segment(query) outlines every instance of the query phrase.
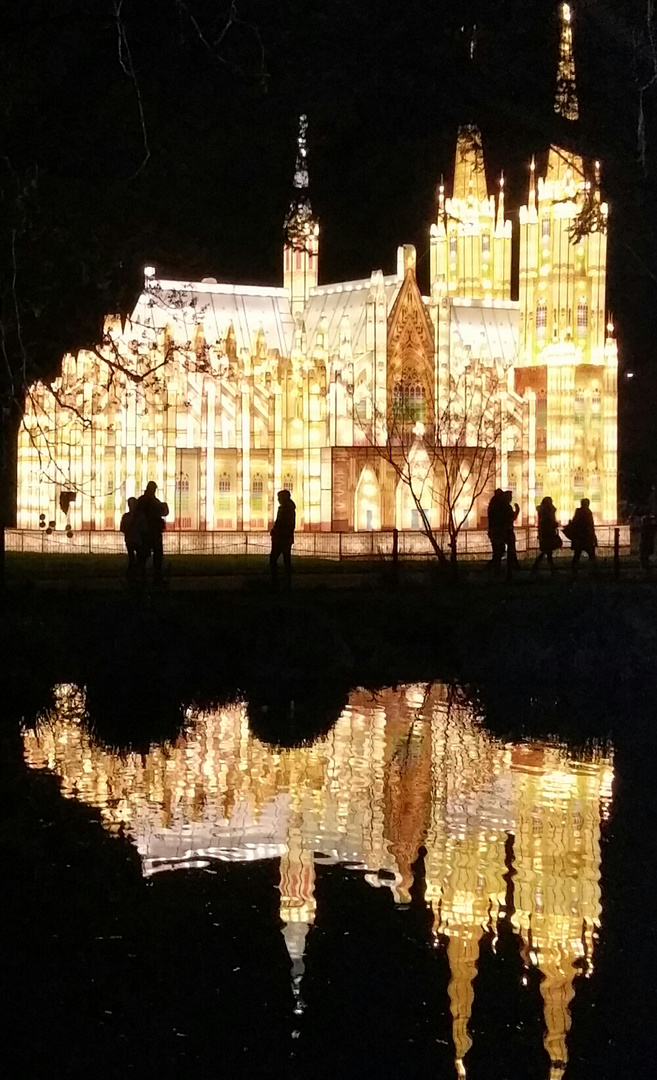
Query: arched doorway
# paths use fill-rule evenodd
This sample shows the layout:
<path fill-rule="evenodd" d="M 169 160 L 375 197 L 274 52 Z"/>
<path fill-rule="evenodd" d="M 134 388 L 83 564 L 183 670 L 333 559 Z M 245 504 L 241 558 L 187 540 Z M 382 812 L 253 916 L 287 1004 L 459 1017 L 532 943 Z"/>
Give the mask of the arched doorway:
<path fill-rule="evenodd" d="M 370 466 L 365 466 L 362 470 L 357 486 L 355 497 L 355 531 L 366 531 L 381 530 L 381 494 L 379 482 L 374 469 Z"/>

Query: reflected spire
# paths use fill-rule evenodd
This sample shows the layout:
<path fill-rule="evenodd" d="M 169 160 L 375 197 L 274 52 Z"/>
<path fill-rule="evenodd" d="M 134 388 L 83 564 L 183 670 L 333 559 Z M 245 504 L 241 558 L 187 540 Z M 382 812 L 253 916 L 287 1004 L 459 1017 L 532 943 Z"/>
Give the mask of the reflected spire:
<path fill-rule="evenodd" d="M 560 10 L 561 26 L 559 59 L 555 100 L 555 112 L 566 119 L 576 121 L 579 117 L 579 109 L 576 88 L 576 80 L 573 50 L 572 17 L 572 9 L 568 3 L 562 3 Z"/>

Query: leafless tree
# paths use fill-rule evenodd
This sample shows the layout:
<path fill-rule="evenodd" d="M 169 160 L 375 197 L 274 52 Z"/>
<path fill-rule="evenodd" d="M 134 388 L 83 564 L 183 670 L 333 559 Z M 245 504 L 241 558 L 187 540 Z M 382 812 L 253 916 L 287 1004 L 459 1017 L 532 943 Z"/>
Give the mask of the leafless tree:
<path fill-rule="evenodd" d="M 460 534 L 470 521 L 480 499 L 494 487 L 504 421 L 506 376 L 502 365 L 490 361 L 468 359 L 458 371 L 447 376 L 436 395 L 419 383 L 399 382 L 388 394 L 386 414 L 375 414 L 372 423 L 360 422 L 369 443 L 393 471 L 417 512 L 420 527 L 441 564 L 457 567 Z"/>

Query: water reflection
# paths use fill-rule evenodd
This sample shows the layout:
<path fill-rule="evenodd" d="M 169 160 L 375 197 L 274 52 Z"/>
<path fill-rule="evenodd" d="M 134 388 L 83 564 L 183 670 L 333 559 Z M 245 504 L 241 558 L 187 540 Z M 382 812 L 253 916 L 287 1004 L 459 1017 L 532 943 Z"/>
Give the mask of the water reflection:
<path fill-rule="evenodd" d="M 318 863 L 334 862 L 362 868 L 372 888 L 390 888 L 397 904 L 409 904 L 417 852 L 424 846 L 425 898 L 432 906 L 435 941 L 446 942 L 451 976 L 449 992 L 457 1072 L 465 1075 L 478 967 L 483 978 L 483 957 L 496 951 L 496 928 L 505 925 L 520 936 L 524 986 L 539 972 L 551 1077 L 561 1077 L 567 1059 L 566 1042 L 575 974 L 591 970 L 595 930 L 600 914 L 600 827 L 610 799 L 612 772 L 610 756 L 593 750 L 584 761 L 571 756 L 565 746 L 536 743 L 503 743 L 488 734 L 467 702 L 451 688 L 432 683 L 376 693 L 355 692 L 330 733 L 312 745 L 277 751 L 251 734 L 244 706 L 232 705 L 210 712 L 188 711 L 186 727 L 175 743 L 150 747 L 149 753 L 120 755 L 95 744 L 88 725 L 84 690 L 67 684 L 55 688 L 54 705 L 24 737 L 24 757 L 31 767 L 52 769 L 61 779 L 63 794 L 97 807 L 108 830 L 124 831 L 140 851 L 145 876 L 182 866 L 210 867 L 213 862 L 280 858 L 280 913 L 290 957 L 298 1011 L 303 1009 L 303 962 L 307 932 L 316 917 L 315 880 Z"/>

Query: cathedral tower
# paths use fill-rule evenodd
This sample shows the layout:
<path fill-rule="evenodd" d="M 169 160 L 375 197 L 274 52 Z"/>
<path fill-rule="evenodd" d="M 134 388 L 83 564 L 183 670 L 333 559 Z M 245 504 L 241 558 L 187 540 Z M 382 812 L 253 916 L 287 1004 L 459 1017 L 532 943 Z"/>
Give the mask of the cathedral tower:
<path fill-rule="evenodd" d="M 497 210 L 494 197 L 488 195 L 481 135 L 476 127 L 468 125 L 460 129 L 458 134 L 452 198 L 446 198 L 442 182 L 439 191 L 438 219 L 430 229 L 431 272 L 432 291 L 455 297 L 486 300 L 510 298 L 511 250 L 511 222 L 504 219 L 504 182 L 501 178 Z"/>
<path fill-rule="evenodd" d="M 284 254 L 284 286 L 290 294 L 292 315 L 302 314 L 311 290 L 318 283 L 318 252 L 319 226 L 314 218 L 308 193 L 309 181 L 307 161 L 307 118 L 303 114 L 299 119 L 298 143 L 294 179 L 294 195 L 284 222 L 285 235 Z"/>
<path fill-rule="evenodd" d="M 531 164 L 528 203 L 520 209 L 520 330 L 516 391 L 532 390 L 536 395 L 536 440 L 535 483 L 529 499 L 538 503 L 544 495 L 552 496 L 562 521 L 568 518 L 582 497 L 588 497 L 597 522 L 615 523 L 617 515 L 616 477 L 617 357 L 615 342 L 608 336 L 605 302 L 608 206 L 601 200 L 598 162 L 592 167 L 576 154 L 557 146 L 549 147 L 547 174 L 536 181 L 534 160 Z M 560 8 L 561 32 L 555 110 L 566 121 L 576 122 L 579 115 L 573 49 L 571 6 L 564 3 Z"/>

